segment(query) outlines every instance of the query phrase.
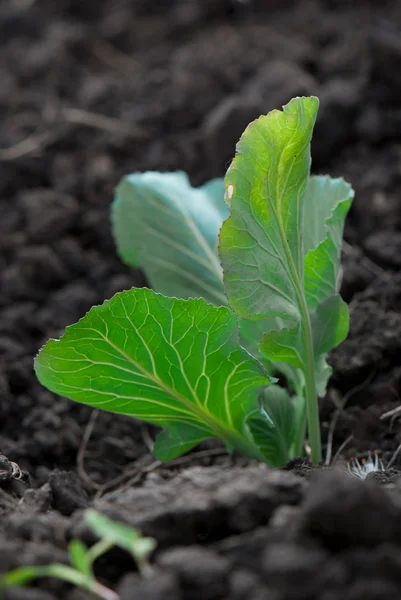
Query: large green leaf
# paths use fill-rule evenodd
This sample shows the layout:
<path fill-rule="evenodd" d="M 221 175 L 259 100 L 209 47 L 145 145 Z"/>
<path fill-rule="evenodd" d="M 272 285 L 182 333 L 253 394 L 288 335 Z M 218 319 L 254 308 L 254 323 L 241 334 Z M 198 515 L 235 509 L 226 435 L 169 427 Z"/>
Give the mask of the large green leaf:
<path fill-rule="evenodd" d="M 225 287 L 231 307 L 241 316 L 250 319 L 268 319 L 279 317 L 297 323 L 301 320 L 298 293 L 293 280 L 303 278 L 303 247 L 302 238 L 303 218 L 302 201 L 309 176 L 310 162 L 310 142 L 318 107 L 318 99 L 312 98 L 295 98 L 281 111 L 275 110 L 251 123 L 244 132 L 237 146 L 237 154 L 227 172 L 225 180 L 227 201 L 231 210 L 231 216 L 223 225 L 220 234 L 220 254 L 223 266 Z"/>
<path fill-rule="evenodd" d="M 213 180 L 199 188 L 192 188 L 184 172 L 169 173 L 147 172 L 129 175 L 123 179 L 117 189 L 116 197 L 112 207 L 112 218 L 113 232 L 119 253 L 123 260 L 132 266 L 140 267 L 144 271 L 151 286 L 164 295 L 182 298 L 201 297 L 215 305 L 219 306 L 228 304 L 222 283 L 222 271 L 217 249 L 218 233 L 222 223 L 229 213 L 224 201 L 224 184 L 222 179 Z"/>
<path fill-rule="evenodd" d="M 224 273 L 225 289 L 230 305 L 242 319 L 260 322 L 265 333 L 258 349 L 266 360 L 278 366 L 285 364 L 295 390 L 307 395 L 308 418 L 311 426 L 313 460 L 320 460 L 320 439 L 316 395 L 324 393 L 331 371 L 325 360 L 326 353 L 343 341 L 348 331 L 348 309 L 337 293 L 341 247 L 344 221 L 353 197 L 353 190 L 343 180 L 326 177 L 310 177 L 310 143 L 318 108 L 318 99 L 312 98 L 295 98 L 280 111 L 274 111 L 250 124 L 237 144 L 237 153 L 225 177 L 226 197 L 232 215 L 224 223 L 220 233 L 220 252 Z M 299 427 L 304 429 L 304 415 L 298 414 Z M 304 375 L 296 377 L 297 370 Z M 300 429 L 295 437 L 300 439 Z"/>
<path fill-rule="evenodd" d="M 54 392 L 90 406 L 131 416 L 171 430 L 170 439 L 185 452 L 203 439 L 219 437 L 231 448 L 235 448 L 249 455 L 259 457 L 259 452 L 245 432 L 244 419 L 257 405 L 258 390 L 269 384 L 269 380 L 262 374 L 260 364 L 238 345 L 237 321 L 233 312 L 226 307 L 214 308 L 201 299 L 179 300 L 162 296 L 149 289 L 135 289 L 117 294 L 101 306 L 92 308 L 87 315 L 76 324 L 68 328 L 60 341 L 51 340 L 40 352 L 35 362 L 36 374 L 41 382 Z M 161 460 L 171 455 L 162 440 L 158 445 Z"/>
<path fill-rule="evenodd" d="M 305 369 L 304 329 L 312 324 L 318 328 L 318 341 L 314 344 L 316 369 L 328 370 L 321 360 L 321 355 L 340 343 L 347 335 L 348 321 L 346 306 L 336 294 L 344 220 L 352 200 L 353 192 L 350 186 L 341 179 L 331 179 L 327 177 L 309 177 L 310 161 L 310 142 L 319 102 L 313 98 L 295 98 L 281 111 L 274 111 L 250 124 L 238 144 L 236 156 L 226 175 L 226 198 L 231 210 L 231 217 L 222 225 L 220 250 L 224 272 L 224 281 L 230 305 L 243 318 L 263 320 L 265 335 L 260 348 L 263 355 L 274 363 L 286 363 L 296 368 Z M 318 373 L 318 381 L 325 377 Z"/>

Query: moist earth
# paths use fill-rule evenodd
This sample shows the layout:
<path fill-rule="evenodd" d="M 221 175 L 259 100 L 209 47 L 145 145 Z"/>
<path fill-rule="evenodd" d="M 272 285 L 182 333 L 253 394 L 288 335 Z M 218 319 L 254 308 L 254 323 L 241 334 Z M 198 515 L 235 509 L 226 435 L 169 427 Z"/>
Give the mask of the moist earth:
<path fill-rule="evenodd" d="M 401 470 L 399 413 L 401 381 L 401 75 L 401 5 L 400 1 L 276 0 L 154 0 L 82 2 L 78 0 L 12 0 L 0 4 L 0 453 L 0 575 L 17 566 L 66 562 L 68 540 L 81 539 L 89 545 L 95 541 L 84 524 L 82 511 L 91 506 L 158 539 L 151 578 L 140 577 L 129 555 L 116 549 L 97 562 L 100 581 L 116 590 L 122 599 L 159 600 L 398 600 L 401 596 Z M 148 170 L 186 170 L 195 186 L 224 173 L 241 132 L 249 121 L 301 94 L 318 94 L 321 106 L 312 149 L 314 172 L 342 175 L 355 187 L 356 197 L 345 228 L 342 292 L 351 309 L 350 337 L 328 357 L 334 373 L 320 409 L 325 457 L 334 467 L 313 468 L 305 461 L 296 461 L 283 470 L 271 471 L 237 457 L 228 457 L 217 441 L 204 444 L 190 455 L 160 466 L 149 450 L 156 430 L 130 419 L 96 411 L 56 397 L 37 383 L 32 368 L 34 355 L 43 343 L 83 316 L 88 309 L 121 290 L 147 284 L 142 274 L 120 263 L 110 233 L 109 210 L 114 188 L 124 173 Z M 91 595 L 59 581 L 46 579 L 5 593 L 7 600 L 85 600 Z M 364 483 L 349 476 L 344 462 L 355 457 L 362 459 L 377 451 L 388 471 L 381 477 L 369 476 Z"/>

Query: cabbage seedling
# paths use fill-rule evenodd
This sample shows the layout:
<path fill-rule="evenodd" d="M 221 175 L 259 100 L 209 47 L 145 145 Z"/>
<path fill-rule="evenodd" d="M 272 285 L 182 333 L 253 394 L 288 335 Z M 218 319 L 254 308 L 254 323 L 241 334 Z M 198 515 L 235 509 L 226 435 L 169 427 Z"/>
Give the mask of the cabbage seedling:
<path fill-rule="evenodd" d="M 131 265 L 142 267 L 155 291 L 134 288 L 117 294 L 68 329 L 60 341 L 50 340 L 36 358 L 35 369 L 39 380 L 53 392 L 94 407 L 131 416 L 162 427 L 153 451 L 160 460 L 172 460 L 206 439 L 219 437 L 228 448 L 276 467 L 303 453 L 307 428 L 312 461 L 317 463 L 322 459 L 317 396 L 324 394 L 331 371 L 325 359 L 327 352 L 343 341 L 348 333 L 348 309 L 337 292 L 344 221 L 354 195 L 351 187 L 342 179 L 310 175 L 310 143 L 319 105 L 317 97 L 295 98 L 280 111 L 275 110 L 248 125 L 237 146 L 237 152 L 223 182 L 216 179 L 195 190 L 183 173 L 150 173 L 130 175 L 119 185 L 112 212 L 113 228 L 120 256 Z M 277 371 L 286 376 L 291 392 L 275 384 Z"/>
<path fill-rule="evenodd" d="M 101 539 L 89 549 L 79 540 L 74 540 L 70 542 L 68 550 L 70 565 L 66 565 L 59 563 L 41 566 L 29 566 L 17 568 L 4 575 L 0 581 L 0 592 L 8 588 L 24 586 L 31 581 L 40 578 L 51 577 L 63 580 L 96 595 L 104 600 L 119 600 L 119 595 L 96 580 L 93 570 L 93 563 L 116 545 L 132 554 L 141 574 L 147 576 L 152 572 L 147 560 L 157 545 L 153 538 L 142 537 L 140 533 L 124 524 L 112 521 L 103 515 L 92 509 L 86 511 L 85 518 L 88 528 Z"/>

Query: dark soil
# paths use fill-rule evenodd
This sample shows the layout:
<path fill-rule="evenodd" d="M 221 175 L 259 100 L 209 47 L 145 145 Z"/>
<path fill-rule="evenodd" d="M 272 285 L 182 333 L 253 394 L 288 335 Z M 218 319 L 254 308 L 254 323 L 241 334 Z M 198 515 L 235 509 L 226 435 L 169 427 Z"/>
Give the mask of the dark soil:
<path fill-rule="evenodd" d="M 292 0 L 97 0 L 4 0 L 0 4 L 0 452 L 0 574 L 20 565 L 66 561 L 66 543 L 74 537 L 93 542 L 83 523 L 82 511 L 90 505 L 157 538 L 153 578 L 141 579 L 127 554 L 115 550 L 99 562 L 99 579 L 120 593 L 121 600 L 338 600 L 399 600 L 401 596 L 401 485 L 397 478 L 401 460 L 395 453 L 401 443 L 400 412 L 385 416 L 401 404 L 401 5 L 400 1 Z M 351 309 L 351 336 L 329 357 L 334 370 L 328 395 L 321 405 L 322 428 L 328 457 L 346 459 L 376 450 L 392 469 L 383 486 L 376 481 L 361 483 L 343 472 L 319 470 L 297 463 L 287 471 L 272 471 L 226 454 L 217 443 L 206 444 L 191 455 L 161 468 L 148 451 L 154 431 L 130 419 L 97 412 L 54 396 L 37 383 L 31 365 L 37 349 L 96 304 L 120 290 L 146 284 L 141 272 L 129 270 L 118 260 L 110 233 L 109 210 L 114 188 L 125 172 L 186 169 L 195 185 L 224 172 L 240 133 L 250 120 L 289 101 L 295 94 L 318 94 L 322 104 L 313 145 L 314 171 L 346 176 L 356 190 L 356 198 L 346 227 L 342 292 Z M 91 596 L 56 580 L 42 580 L 27 588 L 7 592 L 7 600 L 82 600 Z"/>

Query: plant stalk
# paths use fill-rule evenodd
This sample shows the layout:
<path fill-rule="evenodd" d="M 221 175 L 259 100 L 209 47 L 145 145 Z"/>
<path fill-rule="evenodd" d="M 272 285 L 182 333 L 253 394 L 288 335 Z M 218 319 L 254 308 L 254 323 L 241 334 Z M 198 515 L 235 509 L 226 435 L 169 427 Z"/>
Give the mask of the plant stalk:
<path fill-rule="evenodd" d="M 304 339 L 305 367 L 304 371 L 309 442 L 311 450 L 311 460 L 313 464 L 319 464 L 321 460 L 321 440 L 318 401 L 315 376 L 314 353 L 311 325 L 308 309 L 305 298 L 303 284 L 298 274 L 303 272 L 302 267 L 296 268 L 293 257 L 290 250 L 282 222 L 278 219 L 283 244 L 290 269 L 292 278 L 295 284 L 294 288 L 297 299 L 301 317 L 302 334 Z"/>
<path fill-rule="evenodd" d="M 304 325 L 305 355 L 305 386 L 308 430 L 309 443 L 311 450 L 311 460 L 313 464 L 319 464 L 322 458 L 321 447 L 321 437 L 318 400 L 316 387 L 314 361 L 313 346 L 309 315 L 306 308 L 306 315 L 303 315 Z"/>

